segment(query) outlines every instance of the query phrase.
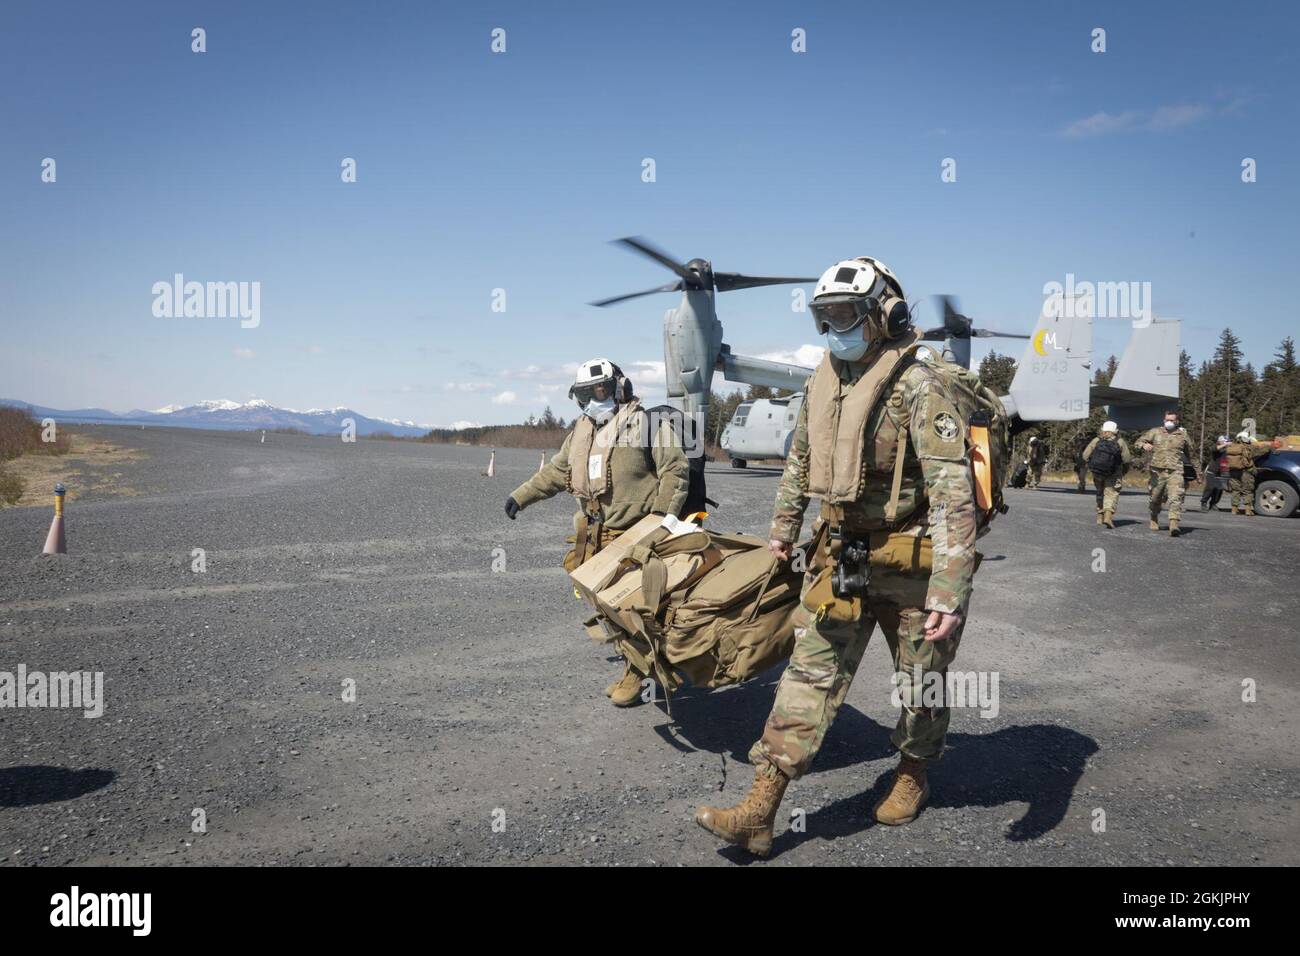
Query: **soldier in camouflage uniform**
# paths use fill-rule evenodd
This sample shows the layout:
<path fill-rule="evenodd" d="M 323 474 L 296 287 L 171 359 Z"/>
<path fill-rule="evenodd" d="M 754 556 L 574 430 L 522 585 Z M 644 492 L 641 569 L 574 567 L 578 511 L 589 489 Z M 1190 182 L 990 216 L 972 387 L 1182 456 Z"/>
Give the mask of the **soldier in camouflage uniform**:
<path fill-rule="evenodd" d="M 700 807 L 695 821 L 711 832 L 760 856 L 769 852 L 775 815 L 788 782 L 807 771 L 848 691 L 876 623 L 881 626 L 891 654 L 903 706 L 892 740 L 902 757 L 888 794 L 874 807 L 877 820 L 891 825 L 911 822 L 929 796 L 926 766 L 941 755 L 949 720 L 948 707 L 923 707 L 917 675 L 945 674 L 960 643 L 976 565 L 976 511 L 966 447 L 967 424 L 954 403 L 950 367 L 935 350 L 921 346 L 908 317 L 901 286 L 884 265 L 866 258 L 838 263 L 823 276 L 812 306 L 819 329 L 828 334 L 829 353 L 810 378 L 776 499 L 769 548 L 780 557 L 789 559 L 812 493 L 823 500 L 804 586 L 805 597 L 831 559 L 827 545 L 836 538 L 910 541 L 933 557 L 906 572 L 874 566 L 858 619 L 836 622 L 800 603 L 794 617 L 796 643 L 762 735 L 749 752 L 757 771 L 749 795 L 735 808 Z"/>
<path fill-rule="evenodd" d="M 1047 456 L 1046 444 L 1037 436 L 1032 436 L 1029 440 L 1027 451 L 1028 472 L 1027 487 L 1037 489 L 1040 485 Z"/>
<path fill-rule="evenodd" d="M 1090 468 L 1093 454 L 1099 444 L 1108 441 L 1117 446 L 1119 456 L 1118 467 L 1107 473 L 1092 472 L 1096 491 L 1097 523 L 1114 530 L 1113 517 L 1118 505 L 1124 474 L 1132 459 L 1131 450 L 1123 438 L 1119 437 L 1116 422 L 1107 421 L 1102 424 L 1098 437 L 1092 439 L 1082 451 L 1082 459 L 1086 467 Z"/>
<path fill-rule="evenodd" d="M 1272 449 L 1272 444 L 1255 441 L 1248 431 L 1242 431 L 1224 450 L 1229 462 L 1227 489 L 1231 496 L 1231 513 L 1255 516 L 1254 501 L 1257 468 L 1255 460 L 1268 454 Z"/>
<path fill-rule="evenodd" d="M 1191 457 L 1191 441 L 1181 426 L 1177 412 L 1166 412 L 1163 428 L 1151 428 L 1138 439 L 1138 450 L 1151 451 L 1149 486 L 1150 530 L 1160 531 L 1159 517 L 1163 501 L 1167 498 L 1169 513 L 1169 534 L 1176 537 L 1180 532 L 1180 519 L 1185 491 L 1184 465 Z"/>

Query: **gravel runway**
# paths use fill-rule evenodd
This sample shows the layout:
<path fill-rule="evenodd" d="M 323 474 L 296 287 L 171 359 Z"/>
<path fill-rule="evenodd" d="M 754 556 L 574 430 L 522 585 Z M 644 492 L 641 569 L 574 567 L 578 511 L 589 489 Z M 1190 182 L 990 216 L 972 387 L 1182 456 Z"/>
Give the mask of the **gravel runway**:
<path fill-rule="evenodd" d="M 538 466 L 536 450 L 498 450 L 498 477 L 484 478 L 485 449 L 283 435 L 104 427 L 92 431 L 149 457 L 117 468 L 140 495 L 70 502 L 67 557 L 38 556 L 52 512 L 44 507 L 0 510 L 0 670 L 103 672 L 104 715 L 92 719 L 73 709 L 0 709 L 0 864 L 750 864 L 691 823 L 696 802 L 738 799 L 751 779 L 745 755 L 769 710 L 779 670 L 735 689 L 679 694 L 671 722 L 661 704 L 616 711 L 600 693 L 618 665 L 578 628 L 583 614 L 559 566 L 572 509 L 566 496 L 505 519 L 503 499 Z M 1295 864 L 1300 858 L 1300 720 L 1297 716 L 1300 522 L 1188 512 L 1180 540 L 1147 530 L 1144 495 L 1124 494 L 1115 532 L 1094 526 L 1092 498 L 1058 487 L 1008 492 L 1012 507 L 980 545 L 985 555 L 957 668 L 999 675 L 997 716 L 955 709 L 947 755 L 932 773 L 933 802 L 914 824 L 893 830 L 869 818 L 892 768 L 889 661 L 879 633 L 811 774 L 791 785 L 785 808 L 801 810 L 802 831 L 782 818 L 772 858 L 759 864 Z M 764 534 L 778 472 L 710 466 L 717 528 Z M 1253 682 L 1257 700 L 1243 702 L 1243 682 Z M 191 570 L 200 547 L 207 571 Z"/>

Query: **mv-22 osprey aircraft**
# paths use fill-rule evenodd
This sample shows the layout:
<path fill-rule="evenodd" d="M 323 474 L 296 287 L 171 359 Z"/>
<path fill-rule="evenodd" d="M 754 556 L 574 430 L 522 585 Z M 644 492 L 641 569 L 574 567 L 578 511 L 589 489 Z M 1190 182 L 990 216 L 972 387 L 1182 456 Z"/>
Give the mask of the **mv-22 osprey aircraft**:
<path fill-rule="evenodd" d="M 939 295 L 944 324 L 924 332 L 923 338 L 940 344 L 947 359 L 970 367 L 972 337 L 1015 338 L 1029 340 L 1003 403 L 1020 427 L 1032 422 L 1083 420 L 1093 406 L 1102 405 L 1123 431 L 1159 425 L 1166 410 L 1178 407 L 1179 321 L 1153 319 L 1135 327 L 1109 386 L 1091 384 L 1091 301 L 1058 295 L 1047 299 L 1031 335 L 977 329 L 970 318 L 958 312 L 953 298 Z M 683 294 L 676 308 L 666 312 L 663 321 L 666 392 L 695 422 L 706 423 L 713 373 L 718 370 L 730 382 L 799 390 L 813 370 L 802 366 L 737 355 L 723 341 L 723 329 L 715 310 L 715 293 L 768 285 L 816 283 L 817 277 L 760 277 L 714 270 L 710 262 L 699 257 L 683 264 L 642 238 L 622 238 L 615 242 L 652 259 L 677 275 L 676 281 L 651 289 L 592 302 L 604 307 L 649 294 L 678 291 Z M 737 468 L 749 460 L 786 457 L 803 396 L 801 391 L 791 397 L 741 403 L 719 442 Z"/>

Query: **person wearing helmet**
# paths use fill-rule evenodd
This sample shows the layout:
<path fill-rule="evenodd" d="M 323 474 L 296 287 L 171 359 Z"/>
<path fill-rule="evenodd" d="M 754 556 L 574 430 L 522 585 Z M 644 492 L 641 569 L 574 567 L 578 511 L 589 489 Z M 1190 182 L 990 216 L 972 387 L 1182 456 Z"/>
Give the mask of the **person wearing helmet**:
<path fill-rule="evenodd" d="M 1169 534 L 1176 538 L 1180 533 L 1180 521 L 1185 491 L 1184 464 L 1190 462 L 1192 450 L 1190 439 L 1180 422 L 1178 412 L 1170 411 L 1165 414 L 1163 426 L 1150 429 L 1137 439 L 1139 450 L 1151 452 L 1149 468 L 1149 528 L 1154 531 L 1160 531 L 1159 518 L 1163 503 L 1167 498 L 1169 513 Z"/>
<path fill-rule="evenodd" d="M 1029 440 L 1027 454 L 1027 461 L 1029 466 L 1027 487 L 1036 489 L 1040 486 L 1042 474 L 1047 459 L 1047 446 L 1038 436 L 1032 436 Z"/>
<path fill-rule="evenodd" d="M 519 512 L 564 490 L 572 494 L 579 504 L 574 519 L 574 548 L 565 556 L 564 569 L 571 572 L 619 534 L 649 514 L 678 515 L 686 504 L 689 482 L 689 463 L 672 422 L 663 415 L 652 428 L 651 417 L 632 392 L 632 385 L 619 367 L 604 357 L 581 363 L 569 395 L 582 411 L 557 454 L 543 468 L 512 492 L 505 504 L 506 515 L 513 521 Z M 604 691 L 616 706 L 632 706 L 640 701 L 643 676 L 627 662 L 622 676 Z"/>
<path fill-rule="evenodd" d="M 1243 430 L 1225 448 L 1225 456 L 1228 466 L 1228 490 L 1231 502 L 1231 515 L 1255 516 L 1254 497 L 1256 478 L 1256 459 L 1268 454 L 1272 447 L 1269 443 L 1256 442 L 1248 430 Z"/>
<path fill-rule="evenodd" d="M 1119 435 L 1116 422 L 1107 421 L 1102 424 L 1099 434 L 1083 449 L 1083 459 L 1092 475 L 1096 492 L 1096 522 L 1110 529 L 1114 529 L 1113 519 L 1122 489 L 1123 476 L 1132 461 L 1132 453 L 1126 441 Z"/>
<path fill-rule="evenodd" d="M 821 277 L 810 308 L 819 333 L 826 335 L 827 353 L 809 380 L 776 498 L 769 547 L 779 558 L 790 559 L 811 496 L 822 499 L 800 601 L 793 615 L 796 642 L 762 735 L 748 753 L 756 772 L 749 794 L 734 808 L 699 807 L 695 821 L 709 832 L 760 856 L 770 851 L 774 818 L 789 781 L 807 772 L 846 694 L 877 622 L 891 650 L 902 709 L 892 740 L 902 756 L 888 793 L 873 808 L 877 821 L 898 825 L 913 820 L 929 796 L 926 767 L 942 753 L 950 714 L 946 707 L 920 706 L 924 675 L 942 675 L 954 658 L 962 633 L 976 565 L 977 514 L 966 446 L 967 424 L 954 401 L 953 369 L 936 350 L 922 346 L 899 281 L 883 263 L 864 257 L 837 263 Z M 847 570 L 868 565 L 870 588 L 850 584 L 854 598 L 812 607 Z M 876 558 L 898 546 L 896 566 L 883 566 Z M 848 609 L 832 618 L 825 610 L 832 605 Z"/>

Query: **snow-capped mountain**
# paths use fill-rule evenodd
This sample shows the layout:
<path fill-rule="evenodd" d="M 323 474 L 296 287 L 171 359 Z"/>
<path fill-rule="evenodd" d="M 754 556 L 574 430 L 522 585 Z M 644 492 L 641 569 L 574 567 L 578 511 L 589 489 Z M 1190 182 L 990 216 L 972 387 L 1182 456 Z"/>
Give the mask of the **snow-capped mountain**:
<path fill-rule="evenodd" d="M 419 437 L 435 426 L 406 421 L 372 418 L 345 407 L 302 410 L 275 407 L 261 398 L 242 403 L 229 400 L 206 400 L 190 405 L 170 404 L 154 410 L 137 409 L 121 414 L 102 409 L 60 410 L 9 399 L 0 399 L 0 404 L 30 408 L 38 418 L 52 417 L 57 421 L 76 422 L 99 422 L 227 429 L 257 429 L 296 428 L 312 434 L 340 434 L 346 419 L 354 420 L 357 435 L 370 435 L 385 432 L 402 437 Z"/>

